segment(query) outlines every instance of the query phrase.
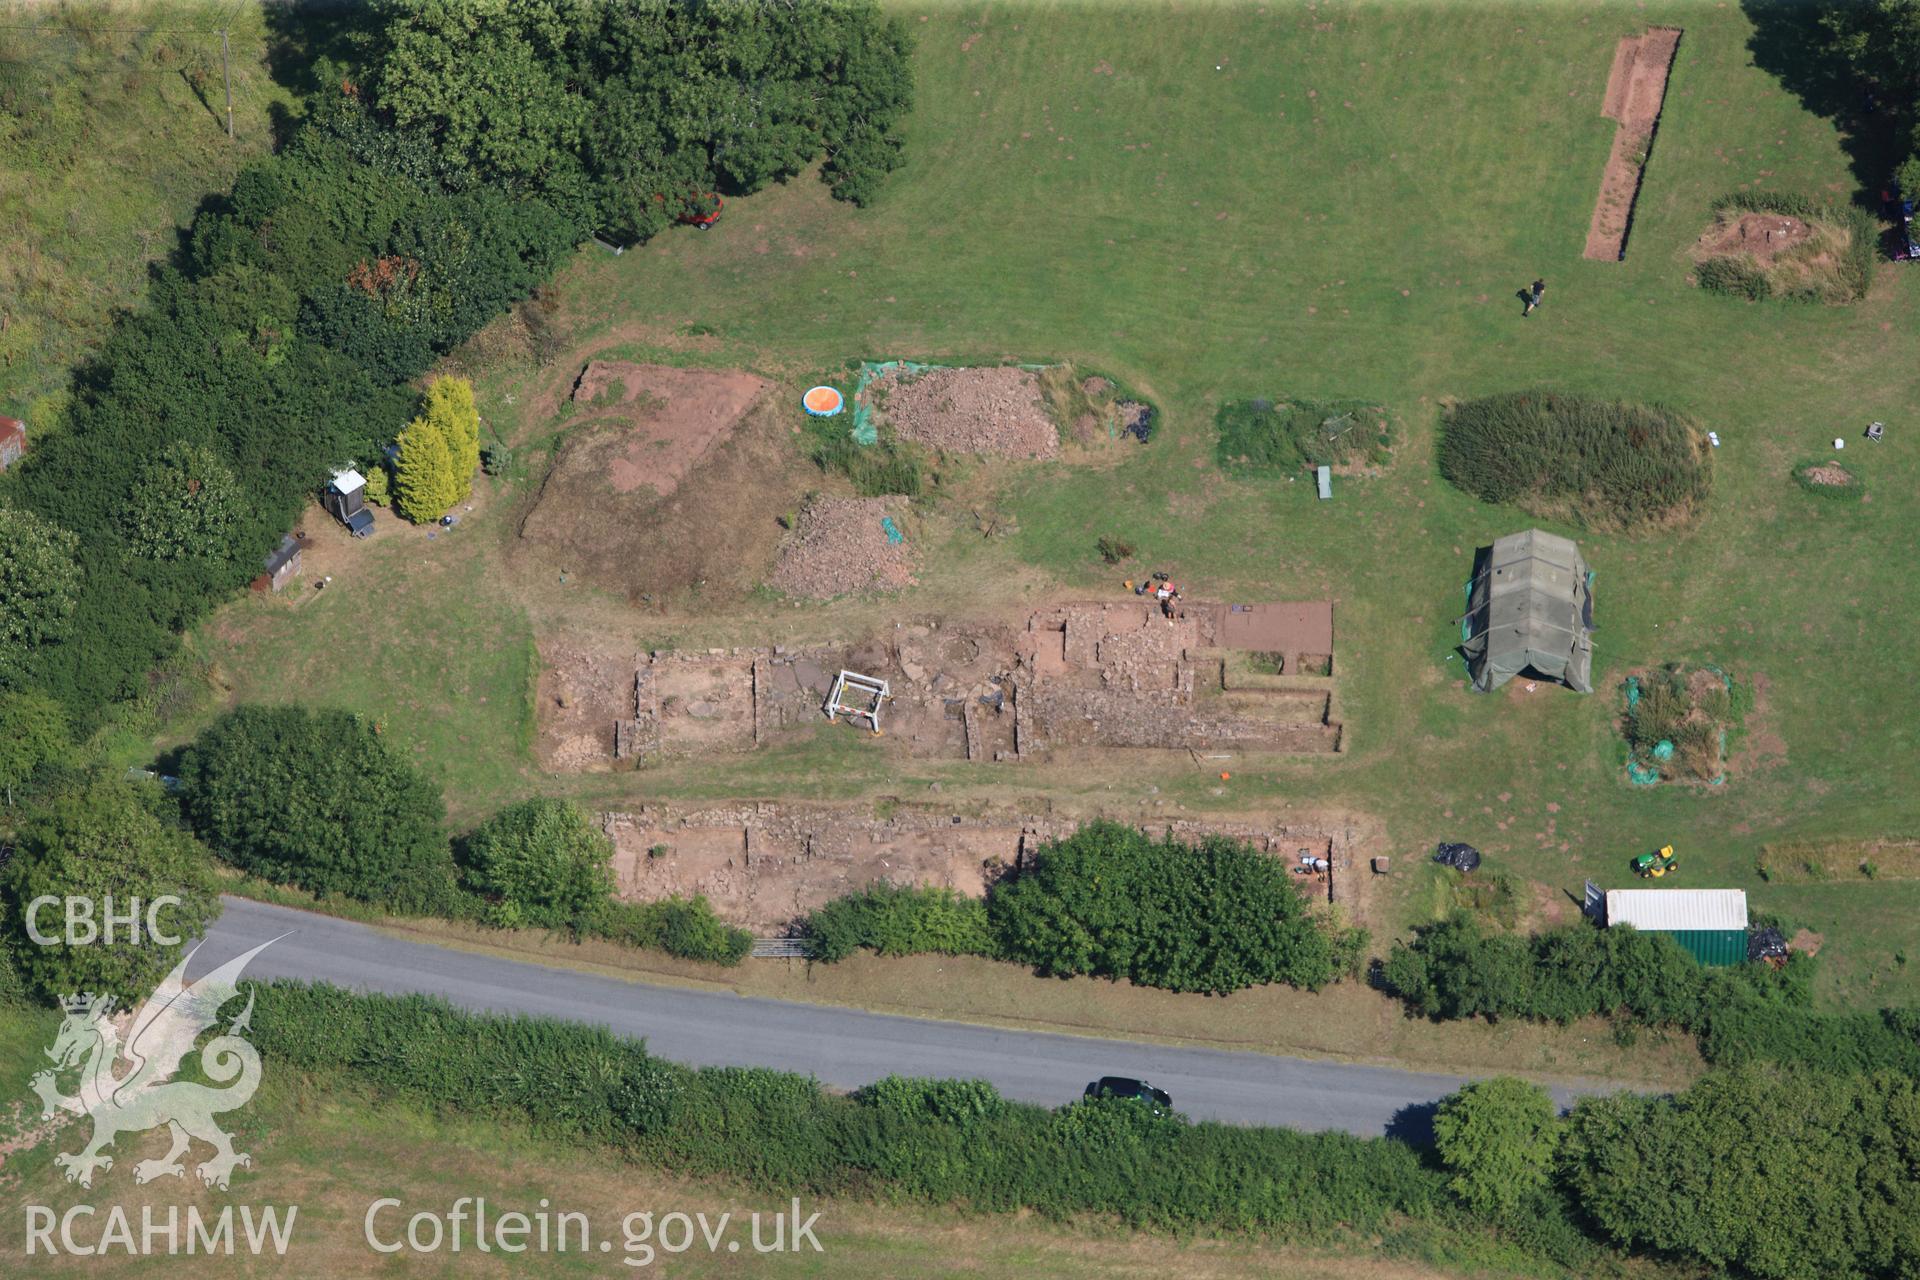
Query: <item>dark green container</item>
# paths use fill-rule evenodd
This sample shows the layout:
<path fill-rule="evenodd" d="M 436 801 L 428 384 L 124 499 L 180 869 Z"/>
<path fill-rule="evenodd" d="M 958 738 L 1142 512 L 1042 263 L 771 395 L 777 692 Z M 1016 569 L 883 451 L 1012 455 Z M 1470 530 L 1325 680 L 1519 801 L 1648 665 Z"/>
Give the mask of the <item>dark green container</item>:
<path fill-rule="evenodd" d="M 1685 931 L 1673 931 L 1668 934 L 1704 966 L 1715 967 L 1736 966 L 1747 960 L 1747 933 L 1742 930 L 1689 930 Z"/>

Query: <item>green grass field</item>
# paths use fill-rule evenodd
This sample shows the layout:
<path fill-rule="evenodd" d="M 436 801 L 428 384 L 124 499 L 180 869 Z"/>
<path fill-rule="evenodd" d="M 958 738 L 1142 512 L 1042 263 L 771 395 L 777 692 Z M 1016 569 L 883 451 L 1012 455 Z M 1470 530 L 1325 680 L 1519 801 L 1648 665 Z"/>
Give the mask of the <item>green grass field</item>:
<path fill-rule="evenodd" d="M 962 768 L 817 747 L 634 775 L 543 780 L 525 757 L 528 631 L 574 608 L 619 612 L 619 602 L 502 582 L 404 534 L 356 551 L 340 598 L 293 610 L 241 601 L 198 639 L 238 696 L 332 701 L 381 712 L 447 779 L 456 813 L 476 815 L 536 788 L 600 800 L 672 794 L 907 794 L 927 784 L 1133 811 L 1149 790 L 1192 811 L 1274 812 L 1283 803 L 1360 812 L 1382 823 L 1401 863 L 1441 838 L 1469 840 L 1551 902 L 1589 878 L 1620 886 L 1631 854 L 1669 842 L 1681 850 L 1682 885 L 1747 887 L 1754 905 L 1825 934 L 1825 996 L 1847 1003 L 1914 999 L 1920 980 L 1894 957 L 1920 904 L 1920 882 L 1765 884 L 1753 870 L 1760 843 L 1785 838 L 1911 836 L 1920 825 L 1912 661 L 1903 626 L 1920 602 L 1906 559 L 1920 468 L 1914 345 L 1920 286 L 1910 268 L 1883 263 L 1867 300 L 1849 308 L 1740 304 L 1690 287 L 1685 256 L 1717 196 L 1746 185 L 1833 195 L 1857 185 L 1838 131 L 1751 63 L 1751 23 L 1738 5 L 1185 5 L 1180 8 L 1021 3 L 905 8 L 920 43 L 908 162 L 871 211 L 834 204 L 810 177 L 734 203 L 711 233 L 675 232 L 618 259 L 589 247 L 557 282 L 574 343 L 757 368 L 792 381 L 855 357 L 1072 359 L 1114 373 L 1156 399 L 1165 424 L 1152 443 L 1112 468 L 1045 464 L 971 479 L 1018 521 L 1019 534 L 992 543 L 945 524 L 916 589 L 895 600 L 794 611 L 752 597 L 631 620 L 637 648 L 668 626 L 705 644 L 848 633 L 865 621 L 999 607 L 976 590 L 990 578 L 1038 596 L 1117 591 L 1093 544 L 1118 534 L 1201 598 L 1337 598 L 1338 665 L 1350 753 L 1215 779 L 1183 768 L 1116 764 L 1112 773 Z M 1452 491 L 1435 473 L 1432 440 L 1441 400 L 1537 385 L 1671 404 L 1720 434 L 1713 496 L 1697 528 L 1641 538 L 1576 534 L 1597 573 L 1596 693 L 1468 694 L 1453 646 L 1473 548 L 1531 521 Z M 1765 685 L 1722 789 L 1629 788 L 1613 723 L 1626 670 L 1673 660 L 1713 662 Z M 1212 418 L 1222 400 L 1284 394 L 1385 403 L 1407 429 L 1387 475 L 1339 481 L 1330 505 L 1301 484 L 1225 477 L 1212 462 Z M 1579 255 L 1614 125 L 1598 114 L 1614 41 L 1652 21 L 1686 28 L 1625 263 L 1587 262 Z M 527 407 L 549 374 L 507 361 L 482 380 L 485 412 L 524 439 L 552 435 Z M 1799 490 L 1788 472 L 1837 436 L 1869 483 L 1869 503 L 1825 503 Z M 1436 900 L 1419 876 L 1399 875 L 1385 891 L 1390 922 L 1415 923 Z M 1550 283 L 1542 310 L 1524 321 L 1514 292 L 1538 275 Z M 476 565 L 510 536 L 502 519 L 470 535 Z M 1890 424 L 1884 444 L 1858 439 L 1870 419 Z"/>

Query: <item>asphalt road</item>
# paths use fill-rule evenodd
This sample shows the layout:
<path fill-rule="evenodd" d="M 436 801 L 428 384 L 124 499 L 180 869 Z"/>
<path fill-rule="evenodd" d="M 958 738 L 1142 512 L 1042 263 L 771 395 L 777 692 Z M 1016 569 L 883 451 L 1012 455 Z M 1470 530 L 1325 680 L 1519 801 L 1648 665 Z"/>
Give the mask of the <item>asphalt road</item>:
<path fill-rule="evenodd" d="M 621 1034 L 644 1039 L 650 1052 L 689 1065 L 761 1066 L 812 1075 L 831 1087 L 852 1089 L 891 1074 L 987 1080 L 1006 1097 L 1053 1106 L 1074 1100 L 1089 1080 L 1106 1074 L 1142 1077 L 1169 1091 L 1178 1110 L 1194 1118 L 1376 1135 L 1391 1131 L 1416 1139 L 1426 1133 L 1431 1104 L 1458 1087 L 1466 1077 L 1231 1051 L 1178 1047 L 953 1023 L 627 981 L 396 938 L 359 923 L 230 897 L 188 971 L 192 978 L 262 942 L 287 934 L 252 960 L 247 976 L 322 981 L 363 992 L 433 994 L 469 1010 L 530 1015 L 603 1025 Z M 1585 1088 L 1555 1088 L 1562 1107 Z"/>

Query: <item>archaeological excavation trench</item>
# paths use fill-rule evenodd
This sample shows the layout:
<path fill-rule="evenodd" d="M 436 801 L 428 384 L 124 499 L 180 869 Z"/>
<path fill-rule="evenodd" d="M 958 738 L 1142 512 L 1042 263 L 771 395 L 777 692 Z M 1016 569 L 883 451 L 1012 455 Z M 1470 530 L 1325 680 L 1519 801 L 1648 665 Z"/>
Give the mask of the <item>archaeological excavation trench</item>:
<path fill-rule="evenodd" d="M 766 748 L 820 729 L 828 690 L 843 669 L 885 682 L 890 691 L 881 713 L 884 748 L 913 757 L 1023 762 L 1115 748 L 1158 749 L 1203 759 L 1214 753 L 1314 754 L 1339 752 L 1344 728 L 1336 715 L 1332 602 L 1179 605 L 1169 618 L 1151 601 L 1131 599 L 1054 605 L 1032 612 L 1023 626 L 959 621 L 905 623 L 858 643 L 638 652 L 616 641 L 559 635 L 542 637 L 537 752 L 552 771 L 601 770 Z M 842 723 L 844 732 L 870 731 Z"/>
<path fill-rule="evenodd" d="M 1637 199 L 1658 128 L 1671 67 L 1682 33 L 1680 29 L 1654 26 L 1638 37 L 1624 37 L 1617 47 L 1603 103 L 1602 115 L 1618 123 L 1586 241 L 1584 257 L 1591 260 L 1623 261 Z"/>

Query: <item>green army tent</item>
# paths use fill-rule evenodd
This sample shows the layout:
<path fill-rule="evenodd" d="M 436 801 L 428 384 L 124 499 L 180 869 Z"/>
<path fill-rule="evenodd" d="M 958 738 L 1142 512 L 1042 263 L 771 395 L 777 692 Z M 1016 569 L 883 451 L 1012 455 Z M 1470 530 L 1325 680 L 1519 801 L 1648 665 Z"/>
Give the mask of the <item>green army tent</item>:
<path fill-rule="evenodd" d="M 1463 619 L 1464 647 L 1475 690 L 1488 693 L 1521 672 L 1564 684 L 1580 693 L 1590 692 L 1592 612 L 1591 574 L 1574 541 L 1537 529 L 1502 537 L 1478 552 L 1468 594 L 1469 614 Z"/>

